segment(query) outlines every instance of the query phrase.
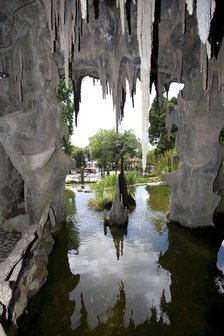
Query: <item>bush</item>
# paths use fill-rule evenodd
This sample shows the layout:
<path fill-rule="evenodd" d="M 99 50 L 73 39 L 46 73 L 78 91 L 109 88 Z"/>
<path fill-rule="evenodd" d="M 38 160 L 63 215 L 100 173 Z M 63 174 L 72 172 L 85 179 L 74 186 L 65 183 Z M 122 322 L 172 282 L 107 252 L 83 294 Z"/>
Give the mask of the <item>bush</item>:
<path fill-rule="evenodd" d="M 108 209 L 111 207 L 115 193 L 117 180 L 118 175 L 114 174 L 107 176 L 99 181 L 96 185 L 91 188 L 96 191 L 95 192 L 95 198 L 89 200 L 88 205 L 91 209 L 93 209 L 97 211 L 103 211 L 104 209 Z M 125 173 L 125 177 L 127 185 L 127 186 L 131 186 L 137 183 L 137 176 L 136 172 L 128 172 L 130 173 Z"/>
<path fill-rule="evenodd" d="M 162 172 L 166 173 L 170 173 L 175 171 L 178 168 L 179 162 L 178 158 L 176 161 L 174 158 L 176 155 L 174 154 L 176 154 L 174 150 L 169 150 L 164 153 L 158 156 L 156 164 L 156 167 L 157 175 L 162 176 Z"/>
<path fill-rule="evenodd" d="M 133 185 L 137 183 L 137 173 L 134 171 L 126 173 L 125 172 L 125 177 L 127 186 Z"/>

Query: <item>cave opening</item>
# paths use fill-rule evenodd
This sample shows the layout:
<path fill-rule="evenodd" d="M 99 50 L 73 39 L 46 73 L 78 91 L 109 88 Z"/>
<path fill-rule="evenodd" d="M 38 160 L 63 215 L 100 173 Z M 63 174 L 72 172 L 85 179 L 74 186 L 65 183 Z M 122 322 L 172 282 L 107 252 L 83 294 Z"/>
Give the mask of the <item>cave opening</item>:
<path fill-rule="evenodd" d="M 88 138 L 96 133 L 100 129 L 111 129 L 116 128 L 116 116 L 114 112 L 114 106 L 113 99 L 109 91 L 109 87 L 107 94 L 103 98 L 102 87 L 100 81 L 87 76 L 82 79 L 81 92 L 80 108 L 77 121 L 77 126 L 74 125 L 74 131 L 72 137 L 72 143 L 80 147 L 88 146 Z M 119 126 L 120 131 L 132 129 L 136 135 L 137 138 L 141 139 L 141 96 L 140 81 L 137 81 L 135 98 L 134 99 L 134 103 L 128 91 L 126 96 L 126 100 L 124 108 L 124 116 Z M 126 83 L 127 87 L 128 83 Z"/>

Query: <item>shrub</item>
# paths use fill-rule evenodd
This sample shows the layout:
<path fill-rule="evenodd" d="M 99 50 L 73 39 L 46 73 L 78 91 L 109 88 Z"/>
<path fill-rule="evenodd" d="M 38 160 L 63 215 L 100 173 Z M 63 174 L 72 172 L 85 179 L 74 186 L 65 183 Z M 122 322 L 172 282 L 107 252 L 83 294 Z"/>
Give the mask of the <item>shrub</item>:
<path fill-rule="evenodd" d="M 175 151 L 173 150 L 169 150 L 164 153 L 158 156 L 156 164 L 156 170 L 158 175 L 161 176 L 162 176 L 162 172 L 166 173 L 170 173 L 174 171 L 178 168 L 179 162 L 179 160 L 174 160 L 175 155 Z"/>

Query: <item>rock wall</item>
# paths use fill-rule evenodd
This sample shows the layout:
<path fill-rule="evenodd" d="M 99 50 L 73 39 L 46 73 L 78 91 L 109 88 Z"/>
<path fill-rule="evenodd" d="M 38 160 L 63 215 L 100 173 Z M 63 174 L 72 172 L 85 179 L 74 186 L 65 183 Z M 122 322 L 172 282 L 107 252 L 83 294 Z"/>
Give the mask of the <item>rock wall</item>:
<path fill-rule="evenodd" d="M 64 131 L 61 120 L 61 111 L 56 98 L 56 93 L 58 78 L 58 70 L 52 55 L 50 44 L 50 39 L 45 9 L 41 1 L 13 1 L 7 2 L 0 0 L 0 14 L 1 18 L 0 29 L 1 33 L 0 50 L 0 65 L 2 71 L 9 76 L 0 80 L 0 120 L 1 164 L 4 168 L 0 171 L 0 185 L 2 197 L 0 204 L 1 222 L 3 226 L 6 218 L 16 216 L 22 201 L 24 213 L 28 215 L 30 224 L 38 223 L 45 205 L 50 201 L 57 224 L 65 220 L 64 181 L 70 164 L 69 160 L 61 150 L 61 140 Z"/>
<path fill-rule="evenodd" d="M 221 204 L 222 189 L 221 182 L 222 178 L 216 179 L 224 158 L 223 146 L 219 145 L 219 138 L 223 125 L 223 98 L 222 85 L 223 71 L 221 65 L 223 58 L 223 45 L 220 49 L 216 60 L 213 48 L 213 58 L 209 55 L 205 45 L 200 41 L 196 16 L 196 9 L 191 16 L 186 9 L 183 24 L 183 8 L 178 7 L 176 3 L 161 1 L 161 20 L 159 24 L 158 71 L 158 86 L 160 92 L 164 87 L 168 87 L 172 81 L 185 83 L 184 89 L 179 93 L 177 109 L 167 115 L 167 129 L 171 127 L 173 122 L 178 128 L 176 143 L 177 153 L 180 159 L 180 165 L 176 172 L 164 176 L 165 181 L 171 186 L 171 195 L 169 219 L 191 228 L 214 226 L 213 216 L 218 206 L 219 214 L 223 213 Z"/>
<path fill-rule="evenodd" d="M 46 266 L 48 261 L 48 255 L 52 250 L 54 242 L 50 230 L 51 225 L 49 212 L 50 210 L 50 204 L 48 204 L 43 212 L 39 223 L 31 226 L 25 230 L 21 239 L 17 243 L 14 249 L 10 254 L 0 265 L 0 321 L 4 326 L 5 332 L 9 335 L 17 335 L 17 321 L 26 308 L 29 299 L 36 294 L 46 281 L 48 273 Z M 0 325 L 0 331 L 1 335 L 5 335 L 1 331 L 1 323 Z"/>

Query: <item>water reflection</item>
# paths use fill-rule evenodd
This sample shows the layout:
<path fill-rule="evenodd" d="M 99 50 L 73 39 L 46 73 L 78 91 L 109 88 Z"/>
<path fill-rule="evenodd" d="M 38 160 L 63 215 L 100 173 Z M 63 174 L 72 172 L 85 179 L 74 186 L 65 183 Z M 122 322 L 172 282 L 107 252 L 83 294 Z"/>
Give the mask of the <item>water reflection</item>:
<path fill-rule="evenodd" d="M 223 250 L 222 239 L 211 232 L 192 232 L 173 225 L 166 226 L 167 199 L 163 197 L 163 188 L 149 192 L 143 187 L 137 187 L 135 196 L 137 205 L 135 210 L 131 213 L 127 230 L 120 231 L 108 228 L 106 233 L 103 223 L 103 216 L 87 209 L 87 202 L 91 195 L 80 193 L 74 198 L 70 197 L 70 211 L 67 227 L 62 230 L 56 242 L 56 248 L 49 265 L 49 278 L 45 287 L 29 306 L 29 317 L 20 328 L 22 336 L 72 336 L 76 335 L 125 336 L 151 335 L 156 336 L 177 336 L 181 335 L 214 336 L 224 334 L 224 328 L 222 324 L 224 313 L 224 303 L 219 284 L 224 283 L 223 266 Z M 164 204 L 159 204 L 159 198 Z"/>
<path fill-rule="evenodd" d="M 169 224 L 169 248 L 160 258 L 159 262 L 170 271 L 172 281 L 171 284 L 171 295 L 172 299 L 170 303 L 167 307 L 167 312 L 170 317 L 170 334 L 181 335 L 224 335 L 224 328 L 221 316 L 224 314 L 224 304 L 223 297 L 218 294 L 215 281 L 217 274 L 216 262 L 217 254 L 221 241 L 218 233 L 212 230 L 211 231 L 205 230 L 191 231 L 172 224 Z"/>
<path fill-rule="evenodd" d="M 113 238 L 115 248 L 116 252 L 117 260 L 119 260 L 122 255 L 123 257 L 124 247 L 124 242 L 125 238 L 127 235 L 128 226 L 121 227 L 111 226 L 110 227 L 105 225 L 104 226 L 104 233 L 105 237 L 107 235 L 107 231 L 110 230 L 111 235 Z"/>
<path fill-rule="evenodd" d="M 158 241 L 158 235 L 157 231 L 152 229 L 148 222 L 147 210 L 145 207 L 145 202 L 148 197 L 148 193 L 143 186 L 136 195 L 137 206 L 132 215 L 130 215 L 128 228 L 119 229 L 115 227 L 107 229 L 106 236 L 103 225 L 99 226 L 99 221 L 95 228 L 95 232 L 85 236 L 81 241 L 78 256 L 75 250 L 71 249 L 68 254 L 69 265 L 72 273 L 80 275 L 80 281 L 75 290 L 71 292 L 69 296 L 71 300 L 75 302 L 75 309 L 71 318 L 72 324 L 72 328 L 75 329 L 81 324 L 83 305 L 88 317 L 87 319 L 89 328 L 96 328 L 99 324 L 108 319 L 108 312 L 114 309 L 118 304 L 118 297 L 125 297 L 125 307 L 123 312 L 122 325 L 128 327 L 130 322 L 135 326 L 140 325 L 151 318 L 152 314 L 152 309 L 157 319 L 166 324 L 170 323 L 165 311 L 163 311 L 161 301 L 170 302 L 170 287 L 171 281 L 169 272 L 161 267 L 158 262 L 159 255 L 167 248 L 166 239 L 166 233 L 164 230 L 164 240 Z M 85 229 L 85 217 L 79 225 L 80 237 Z M 140 233 L 144 226 L 146 226 L 144 232 Z M 139 216 L 143 215 L 143 219 Z M 115 248 L 116 256 L 114 253 Z"/>

